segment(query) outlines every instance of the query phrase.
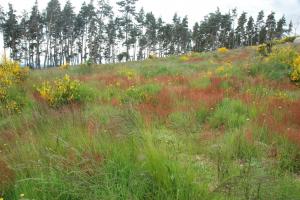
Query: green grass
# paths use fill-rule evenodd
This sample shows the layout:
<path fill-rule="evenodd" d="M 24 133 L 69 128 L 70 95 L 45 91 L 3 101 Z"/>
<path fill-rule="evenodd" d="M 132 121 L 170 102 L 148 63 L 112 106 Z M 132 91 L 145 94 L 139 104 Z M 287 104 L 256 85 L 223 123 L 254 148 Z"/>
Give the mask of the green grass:
<path fill-rule="evenodd" d="M 300 105 L 299 88 L 295 87 L 295 83 L 289 83 L 285 67 L 264 64 L 257 58 L 253 48 L 232 50 L 221 56 L 216 53 L 193 53 L 186 62 L 175 56 L 166 58 L 109 65 L 72 67 L 66 70 L 55 69 L 32 71 L 22 87 L 11 91 L 10 98 L 16 99 L 23 104 L 22 114 L 0 115 L 0 166 L 0 196 L 3 200 L 36 199 L 43 200 L 54 199 L 58 200 L 131 199 L 184 200 L 188 199 L 219 200 L 249 200 L 253 199 L 296 200 L 300 197 L 300 174 L 300 140 L 290 134 L 300 129 L 300 125 L 297 121 L 298 110 L 291 110 L 290 105 Z M 64 76 L 68 73 L 72 78 L 81 80 L 80 93 L 82 102 L 53 109 L 42 99 L 37 97 L 36 88 L 45 80 L 51 81 Z M 228 73 L 216 73 L 218 67 L 229 62 L 233 65 Z M 240 55 L 244 55 L 245 59 L 238 59 Z"/>

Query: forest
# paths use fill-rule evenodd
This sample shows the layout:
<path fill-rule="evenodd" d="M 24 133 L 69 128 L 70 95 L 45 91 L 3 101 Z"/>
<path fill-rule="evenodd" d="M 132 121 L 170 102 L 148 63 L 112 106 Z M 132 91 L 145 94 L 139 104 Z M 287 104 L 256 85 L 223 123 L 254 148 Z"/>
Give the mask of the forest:
<path fill-rule="evenodd" d="M 236 8 L 224 13 L 218 9 L 214 12 L 208 14 L 205 18 L 190 27 L 188 16 L 181 17 L 175 13 L 171 23 L 167 23 L 160 17 L 154 16 L 153 12 L 147 12 L 142 8 L 139 12 L 136 8 L 136 0 L 119 0 L 115 6 L 110 5 L 107 0 L 92 1 L 88 3 L 83 3 L 78 14 L 74 12 L 74 7 L 69 0 L 62 6 L 58 0 L 50 0 L 45 10 L 39 11 L 37 0 L 30 11 L 23 11 L 22 16 L 18 16 L 11 3 L 6 11 L 0 6 L 0 24 L 4 37 L 4 46 L 10 50 L 9 56 L 14 60 L 18 60 L 25 65 L 35 68 L 60 66 L 66 64 L 77 65 L 87 63 L 101 64 L 128 61 L 144 60 L 150 56 L 163 57 L 171 55 L 180 55 L 191 51 L 200 52 L 215 50 L 220 47 L 225 47 L 230 49 L 259 44 L 281 38 L 291 33 L 293 27 L 292 22 L 288 23 L 284 15 L 279 19 L 275 19 L 275 13 L 266 14 L 261 10 L 257 16 L 251 16 L 243 11 L 239 16 Z"/>

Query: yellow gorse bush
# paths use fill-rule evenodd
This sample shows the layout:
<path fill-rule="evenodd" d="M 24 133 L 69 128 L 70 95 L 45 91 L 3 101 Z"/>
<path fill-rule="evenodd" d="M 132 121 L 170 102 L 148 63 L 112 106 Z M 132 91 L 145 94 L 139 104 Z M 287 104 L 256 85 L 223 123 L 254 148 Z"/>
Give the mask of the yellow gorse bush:
<path fill-rule="evenodd" d="M 79 81 L 75 80 L 73 80 L 67 75 L 65 75 L 62 79 L 58 79 L 51 83 L 47 81 L 44 82 L 37 90 L 42 98 L 47 101 L 48 104 L 52 107 L 57 107 L 75 102 L 79 102 L 80 100 L 80 93 L 79 91 L 80 85 Z"/>
<path fill-rule="evenodd" d="M 284 48 L 275 48 L 269 56 L 264 59 L 264 63 L 265 62 L 273 64 L 279 64 L 287 66 L 290 70 L 290 79 L 293 81 L 300 81 L 300 56 L 297 52 L 296 50 L 291 47 L 286 47 Z"/>
<path fill-rule="evenodd" d="M 28 67 L 21 68 L 18 62 L 15 62 L 5 58 L 3 58 L 3 60 L 0 64 L 0 109 L 10 113 L 20 113 L 21 111 L 22 103 L 16 101 L 17 96 L 9 96 L 10 92 L 14 87 L 21 88 L 20 84 L 25 80 L 28 75 L 29 71 Z"/>
<path fill-rule="evenodd" d="M 179 56 L 181 57 L 179 58 L 181 62 L 186 62 L 190 60 L 189 56 L 185 55 L 181 55 L 183 56 Z"/>
<path fill-rule="evenodd" d="M 299 81 L 300 79 L 300 54 L 296 59 L 295 57 L 292 67 L 292 71 L 290 77 L 292 81 Z"/>
<path fill-rule="evenodd" d="M 218 48 L 217 52 L 218 50 L 219 53 L 224 54 L 228 52 L 229 50 L 225 47 L 221 47 L 222 48 Z"/>
<path fill-rule="evenodd" d="M 292 47 L 287 47 L 283 48 L 274 48 L 271 54 L 268 56 L 267 61 L 274 62 L 281 64 L 285 64 L 291 67 L 292 66 L 295 59 L 297 58 L 298 54 Z"/>

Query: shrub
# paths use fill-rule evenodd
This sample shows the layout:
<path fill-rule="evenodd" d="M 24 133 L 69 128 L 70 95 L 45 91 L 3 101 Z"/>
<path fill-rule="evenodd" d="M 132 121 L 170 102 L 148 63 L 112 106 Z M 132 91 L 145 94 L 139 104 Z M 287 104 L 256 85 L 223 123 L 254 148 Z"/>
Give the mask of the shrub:
<path fill-rule="evenodd" d="M 48 104 L 52 107 L 60 107 L 60 106 L 76 102 L 78 102 L 81 100 L 80 91 L 79 93 L 80 84 L 79 82 L 75 80 L 71 80 L 69 76 L 65 75 L 62 79 L 58 79 L 56 80 L 52 83 L 51 84 L 47 81 L 44 82 L 41 87 L 37 88 L 37 90 L 42 98 L 47 101 Z"/>
<path fill-rule="evenodd" d="M 298 54 L 292 47 L 287 47 L 283 48 L 275 48 L 266 60 L 266 61 L 274 63 L 282 64 L 286 65 L 290 67 L 292 66 L 294 61 Z"/>
<path fill-rule="evenodd" d="M 21 68 L 19 64 L 17 62 L 11 61 L 5 58 L 4 58 L 2 63 L 0 65 L 0 107 L 1 111 L 11 113 L 20 113 L 22 108 L 24 104 L 24 98 L 20 98 L 23 89 L 21 83 L 26 79 L 29 72 L 29 68 L 28 67 L 24 68 Z"/>
<path fill-rule="evenodd" d="M 290 77 L 292 81 L 299 81 L 300 79 L 300 56 L 296 57 L 298 58 L 295 58 L 292 66 L 292 71 Z"/>
<path fill-rule="evenodd" d="M 275 49 L 270 53 L 268 57 L 264 58 L 262 62 L 257 62 L 259 63 L 254 64 L 250 70 L 251 75 L 256 75 L 257 73 L 261 73 L 272 79 L 281 79 L 290 76 L 290 80 L 297 81 L 298 77 L 297 66 L 297 60 L 298 54 L 296 50 L 291 47 L 279 48 L 281 47 L 277 48 L 273 48 Z"/>
<path fill-rule="evenodd" d="M 222 48 L 218 48 L 217 52 L 218 50 L 218 53 L 224 54 L 228 52 L 229 50 L 225 47 L 220 47 Z"/>
<path fill-rule="evenodd" d="M 181 62 L 185 62 L 189 61 L 190 57 L 189 59 L 189 56 L 185 55 L 181 55 L 183 56 L 179 56 L 181 57 L 179 58 Z"/>

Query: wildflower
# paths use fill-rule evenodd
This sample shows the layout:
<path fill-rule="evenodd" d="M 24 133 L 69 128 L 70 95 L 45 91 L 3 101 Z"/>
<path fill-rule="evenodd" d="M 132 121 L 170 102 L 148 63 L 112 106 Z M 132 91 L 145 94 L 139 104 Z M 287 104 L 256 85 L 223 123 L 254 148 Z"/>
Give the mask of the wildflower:
<path fill-rule="evenodd" d="M 180 61 L 185 62 L 189 61 L 189 57 L 186 55 L 184 55 L 180 57 Z"/>
<path fill-rule="evenodd" d="M 221 47 L 222 48 L 218 48 L 217 52 L 218 50 L 219 53 L 224 54 L 228 52 L 229 50 L 225 47 Z"/>

